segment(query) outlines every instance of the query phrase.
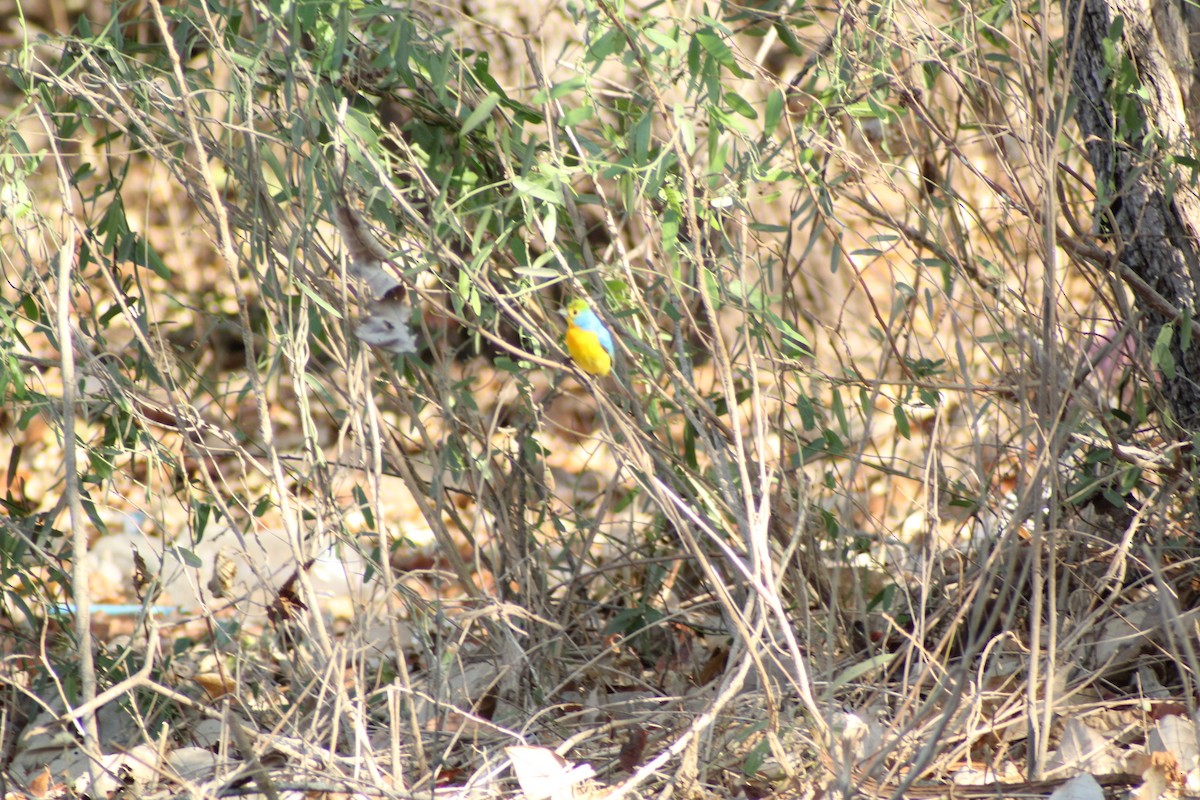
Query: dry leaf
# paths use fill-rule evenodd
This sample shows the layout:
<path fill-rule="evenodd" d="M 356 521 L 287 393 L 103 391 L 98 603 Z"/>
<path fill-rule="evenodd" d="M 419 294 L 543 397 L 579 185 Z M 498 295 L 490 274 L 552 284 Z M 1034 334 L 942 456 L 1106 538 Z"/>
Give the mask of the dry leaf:
<path fill-rule="evenodd" d="M 147 567 L 146 563 L 135 545 L 132 549 L 132 553 L 134 565 L 133 582 L 136 597 L 140 600 L 145 600 L 144 591 L 150 585 L 152 578 Z"/>
<path fill-rule="evenodd" d="M 212 575 L 207 586 L 214 598 L 228 598 L 231 594 L 238 567 L 237 563 L 230 554 L 228 548 L 221 548 L 216 555 Z"/>
<path fill-rule="evenodd" d="M 622 769 L 632 773 L 641 762 L 647 740 L 647 732 L 640 726 L 635 726 L 621 747 L 618 758 L 618 762 Z"/>
<path fill-rule="evenodd" d="M 725 672 L 730 651 L 727 646 L 722 645 L 714 648 L 709 657 L 695 678 L 695 685 L 704 686 Z"/>
<path fill-rule="evenodd" d="M 345 204 L 339 204 L 334 210 L 335 221 L 354 264 L 386 261 L 390 255 L 378 240 L 357 211 Z"/>
<path fill-rule="evenodd" d="M 300 599 L 295 590 L 294 585 L 301 569 L 308 570 L 316 560 L 311 559 L 301 567 L 295 570 L 278 591 L 276 598 L 267 608 L 268 619 L 276 625 L 294 620 L 300 612 L 308 609 L 307 605 Z"/>
<path fill-rule="evenodd" d="M 1104 736 L 1078 719 L 1072 718 L 1066 723 L 1057 752 L 1050 759 L 1050 768 L 1067 767 L 1069 772 L 1084 770 L 1096 774 L 1110 774 L 1118 771 L 1118 765 L 1112 754 L 1112 745 Z"/>
<path fill-rule="evenodd" d="M 211 700 L 216 700 L 228 694 L 233 694 L 237 687 L 236 681 L 225 673 L 217 672 L 206 672 L 197 674 L 192 678 L 208 695 Z"/>
<path fill-rule="evenodd" d="M 341 204 L 335 210 L 335 219 L 350 256 L 349 275 L 366 283 L 370 304 L 370 311 L 355 329 L 355 335 L 368 345 L 399 354 L 416 352 L 416 339 L 410 327 L 412 309 L 402 303 L 407 291 L 400 279 L 385 267 L 390 256 L 359 214 L 347 205 Z"/>
<path fill-rule="evenodd" d="M 42 773 L 37 776 L 30 781 L 27 787 L 27 793 L 30 798 L 36 799 L 45 797 L 50 787 L 51 774 L 48 767 L 44 767 Z"/>
<path fill-rule="evenodd" d="M 511 746 L 505 748 L 512 762 L 517 779 L 527 800 L 573 800 L 575 784 L 593 777 L 595 771 L 587 764 L 575 766 L 554 751 L 544 747 L 528 746 Z"/>
<path fill-rule="evenodd" d="M 1083 773 L 1067 781 L 1057 788 L 1050 796 L 1050 800 L 1106 800 L 1103 790 L 1097 780 L 1090 773 Z"/>
<path fill-rule="evenodd" d="M 455 786 L 464 782 L 467 776 L 467 771 L 460 767 L 450 766 L 442 766 L 438 770 L 433 781 L 437 787 Z"/>
<path fill-rule="evenodd" d="M 368 264 L 355 264 L 349 271 L 352 277 L 360 279 L 366 283 L 370 299 L 377 300 L 389 300 L 402 301 L 405 296 L 405 288 L 398 278 L 383 268 L 381 262 L 373 262 Z"/>
<path fill-rule="evenodd" d="M 398 302 L 390 301 L 374 302 L 370 312 L 355 329 L 355 335 L 365 343 L 397 354 L 414 353 L 417 349 L 417 340 L 410 327 L 411 308 Z"/>
<path fill-rule="evenodd" d="M 1196 726 L 1191 720 L 1181 716 L 1167 715 L 1157 721 L 1147 737 L 1147 749 L 1152 753 L 1162 751 L 1172 754 L 1175 758 L 1181 771 L 1187 775 L 1200 768 L 1200 746 L 1198 746 Z"/>
<path fill-rule="evenodd" d="M 1136 790 L 1133 795 L 1133 800 L 1157 800 L 1165 794 L 1170 786 L 1182 783 L 1183 777 L 1179 770 L 1178 764 L 1173 754 L 1165 752 L 1155 752 L 1149 756 L 1150 766 L 1142 773 L 1143 783 Z"/>

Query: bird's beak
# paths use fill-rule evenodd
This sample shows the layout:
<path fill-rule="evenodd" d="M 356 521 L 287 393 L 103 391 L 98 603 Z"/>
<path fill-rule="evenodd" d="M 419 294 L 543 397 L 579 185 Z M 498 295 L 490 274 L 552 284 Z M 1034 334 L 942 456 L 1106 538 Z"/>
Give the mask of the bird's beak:
<path fill-rule="evenodd" d="M 558 309 L 557 313 L 561 316 L 565 318 L 567 317 L 568 313 L 567 309 L 565 307 Z"/>

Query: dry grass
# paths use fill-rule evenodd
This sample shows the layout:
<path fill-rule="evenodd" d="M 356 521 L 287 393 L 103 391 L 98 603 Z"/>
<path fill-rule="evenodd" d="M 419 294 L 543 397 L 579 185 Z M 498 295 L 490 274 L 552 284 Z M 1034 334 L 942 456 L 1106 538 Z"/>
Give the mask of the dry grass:
<path fill-rule="evenodd" d="M 604 3 L 538 14 L 312 6 L 227 10 L 130 4 L 110 32 L 52 38 L 6 59 L 12 120 L 4 174 L 3 429 L 10 453 L 0 569 L 5 573 L 3 770 L 29 796 L 53 790 L 36 782 L 93 780 L 92 797 L 113 790 L 119 752 L 140 790 L 218 797 L 245 790 L 472 796 L 534 791 L 540 746 L 596 770 L 576 791 L 617 796 L 914 795 L 972 768 L 986 782 L 1121 773 L 1179 788 L 1195 675 L 1190 469 L 1159 420 L 1148 350 L 1123 343 L 1129 300 L 1093 263 L 1104 243 L 1084 229 L 1093 193 L 1070 128 L 1044 130 L 1065 83 L 1046 63 L 1058 22 L 1048 11 L 1031 27 L 992 8 L 958 19 L 915 4 L 779 17 L 723 6 L 724 34 L 697 9 L 616 9 Z M 615 377 L 593 381 L 566 361 L 557 308 L 572 294 L 589 294 L 620 341 Z M 371 253 L 384 253 L 420 345 L 400 357 L 359 341 L 359 319 L 381 312 Z M 160 605 L 166 614 L 101 615 L 68 631 L 62 603 Z M 71 381 L 57 318 L 68 322 L 78 380 Z M 50 735 L 63 726 L 88 733 L 82 746 Z"/>

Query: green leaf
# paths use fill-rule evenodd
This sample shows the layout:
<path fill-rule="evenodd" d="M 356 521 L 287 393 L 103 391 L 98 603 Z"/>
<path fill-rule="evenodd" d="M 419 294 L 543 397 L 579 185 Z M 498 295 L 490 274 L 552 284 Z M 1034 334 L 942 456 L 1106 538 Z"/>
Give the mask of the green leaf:
<path fill-rule="evenodd" d="M 584 105 L 566 111 L 561 118 L 562 125 L 565 127 L 574 127 L 587 120 L 591 119 L 594 115 L 594 108 L 590 105 Z"/>
<path fill-rule="evenodd" d="M 171 279 L 172 274 L 169 268 L 148 240 L 143 237 L 134 236 L 135 243 L 136 263 L 153 271 L 156 276 L 165 280 Z"/>
<path fill-rule="evenodd" d="M 733 92 L 725 92 L 725 98 L 726 102 L 732 111 L 748 119 L 757 119 L 758 115 L 756 111 L 751 104 L 739 95 Z"/>
<path fill-rule="evenodd" d="M 774 26 L 780 40 L 794 56 L 805 56 L 805 50 L 791 30 L 790 26 L 786 25 L 781 21 L 777 21 Z"/>
<path fill-rule="evenodd" d="M 538 261 L 528 267 L 519 267 L 512 269 L 515 274 L 537 280 L 551 281 L 560 278 L 562 274 L 562 270 L 556 267 L 545 267 L 538 265 L 546 263 L 556 257 L 554 251 L 548 251 L 539 256 Z"/>
<path fill-rule="evenodd" d="M 1128 495 L 1141 481 L 1143 473 L 1141 468 L 1135 466 L 1131 466 L 1126 468 L 1122 471 L 1118 489 L 1116 490 L 1122 495 Z"/>
<path fill-rule="evenodd" d="M 460 136 L 464 137 L 468 135 L 490 118 L 492 113 L 501 101 L 500 95 L 494 92 L 489 92 L 485 98 L 465 120 L 460 131 Z"/>
<path fill-rule="evenodd" d="M 806 431 L 814 429 L 816 424 L 816 418 L 815 409 L 811 399 L 805 395 L 800 395 L 796 402 L 797 411 L 800 414 L 802 426 Z"/>
<path fill-rule="evenodd" d="M 355 138 L 369 146 L 375 146 L 378 142 L 378 137 L 374 122 L 376 112 L 372 109 L 368 110 L 353 105 L 348 107 L 345 117 L 346 130 Z M 272 153 L 271 159 L 277 180 L 283 185 L 287 185 L 287 173 L 279 164 Z M 263 148 L 264 157 L 270 149 Z"/>
<path fill-rule="evenodd" d="M 660 225 L 663 250 L 671 253 L 677 241 L 681 225 L 681 217 L 678 211 L 672 208 L 668 208 L 663 214 L 660 220 Z"/>
<path fill-rule="evenodd" d="M 95 475 L 104 480 L 111 478 L 114 470 L 113 464 L 108 457 L 111 453 L 107 448 L 103 451 L 93 450 L 89 450 L 87 453 L 91 470 Z"/>
<path fill-rule="evenodd" d="M 665 33 L 654 28 L 646 28 L 643 32 L 646 38 L 655 44 L 669 51 L 677 51 L 680 47 L 680 43 L 678 39 L 678 27 L 670 34 Z"/>
<path fill-rule="evenodd" d="M 748 752 L 744 760 L 742 769 L 744 775 L 748 777 L 756 775 L 765 761 L 767 756 L 770 752 L 770 740 L 764 737 Z"/>
<path fill-rule="evenodd" d="M 704 28 L 697 31 L 694 35 L 694 40 L 719 64 L 724 67 L 735 76 L 741 78 L 749 77 L 738 65 L 732 50 L 721 35 L 711 28 Z"/>
<path fill-rule="evenodd" d="M 839 427 L 843 434 L 849 436 L 850 432 L 847 416 L 840 392 L 835 390 L 832 394 L 831 407 L 838 421 Z"/>
<path fill-rule="evenodd" d="M 785 354 L 791 357 L 810 357 L 814 355 L 814 351 L 808 339 L 788 322 L 767 309 L 764 320 L 778 329 L 781 335 L 781 348 Z"/>
<path fill-rule="evenodd" d="M 594 61 L 601 61 L 624 49 L 626 42 L 623 32 L 613 27 L 605 33 L 590 46 L 587 58 Z"/>
<path fill-rule="evenodd" d="M 853 118 L 862 118 L 873 119 L 878 118 L 876 106 L 870 102 L 864 100 L 847 105 L 845 108 L 846 113 Z"/>
<path fill-rule="evenodd" d="M 213 506 L 207 503 L 197 502 L 195 512 L 195 516 L 194 529 L 197 543 L 202 540 L 213 511 Z"/>
<path fill-rule="evenodd" d="M 687 465 L 693 470 L 699 469 L 696 451 L 696 430 L 689 421 L 684 428 L 684 455 Z"/>
<path fill-rule="evenodd" d="M 374 515 L 369 501 L 364 490 L 356 483 L 352 488 L 352 494 L 363 516 L 364 521 L 368 528 L 375 529 L 375 524 Z"/>
<path fill-rule="evenodd" d="M 653 114 L 644 114 L 633 128 L 630 136 L 631 150 L 633 154 L 639 161 L 646 160 L 650 154 L 650 146 L 653 124 Z"/>
<path fill-rule="evenodd" d="M 584 76 L 574 76 L 563 81 L 553 86 L 550 95 L 552 99 L 559 99 L 570 93 L 584 89 L 588 83 Z"/>
<path fill-rule="evenodd" d="M 512 179 L 513 188 L 518 192 L 554 205 L 563 205 L 563 200 L 558 191 L 540 183 L 519 176 Z"/>
<path fill-rule="evenodd" d="M 765 109 L 763 131 L 765 136 L 771 136 L 774 131 L 778 126 L 782 118 L 782 113 L 784 105 L 784 96 L 782 90 L 773 90 L 767 95 Z"/>
<path fill-rule="evenodd" d="M 1173 324 L 1166 324 L 1160 330 L 1153 348 L 1151 356 L 1151 364 L 1160 370 L 1167 379 L 1174 379 L 1175 375 L 1176 362 L 1170 348 L 1173 337 Z"/>
<path fill-rule="evenodd" d="M 835 688 L 849 684 L 877 670 L 887 666 L 895 659 L 897 653 L 883 653 L 851 666 L 844 670 L 834 678 L 830 688 Z"/>
<path fill-rule="evenodd" d="M 269 495 L 263 495 L 252 510 L 253 517 L 260 518 L 268 512 L 274 505 Z"/>
<path fill-rule="evenodd" d="M 900 115 L 894 107 L 886 105 L 880 102 L 873 95 L 867 95 L 867 101 L 873 110 L 873 115 L 877 118 L 885 122 L 894 122 L 898 121 Z"/>
<path fill-rule="evenodd" d="M 323 297 L 312 288 L 302 281 L 297 281 L 297 286 L 302 293 L 325 312 L 335 319 L 342 319 L 342 314 Z"/>
<path fill-rule="evenodd" d="M 179 546 L 174 546 L 172 549 L 185 565 L 194 569 L 198 569 L 203 566 L 203 562 L 192 550 Z"/>
<path fill-rule="evenodd" d="M 490 54 L 486 51 L 482 51 L 477 57 L 472 68 L 472 72 L 479 81 L 482 87 L 499 95 L 503 101 L 508 99 L 503 89 L 490 73 L 489 69 L 490 65 Z"/>
<path fill-rule="evenodd" d="M 534 105 L 541 105 L 550 100 L 558 100 L 567 95 L 584 89 L 587 85 L 586 77 L 577 75 L 551 86 L 548 92 L 544 90 L 540 90 L 534 94 L 530 102 Z"/>

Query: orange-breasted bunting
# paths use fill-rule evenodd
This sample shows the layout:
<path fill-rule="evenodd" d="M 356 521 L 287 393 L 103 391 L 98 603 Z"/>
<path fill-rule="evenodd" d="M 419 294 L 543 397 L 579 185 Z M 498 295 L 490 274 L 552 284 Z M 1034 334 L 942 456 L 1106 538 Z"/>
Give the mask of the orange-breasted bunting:
<path fill-rule="evenodd" d="M 600 319 L 591 309 L 587 301 L 579 298 L 570 301 L 563 312 L 567 319 L 566 344 L 572 358 L 582 370 L 590 374 L 602 377 L 610 374 L 614 349 L 611 333 Z"/>

